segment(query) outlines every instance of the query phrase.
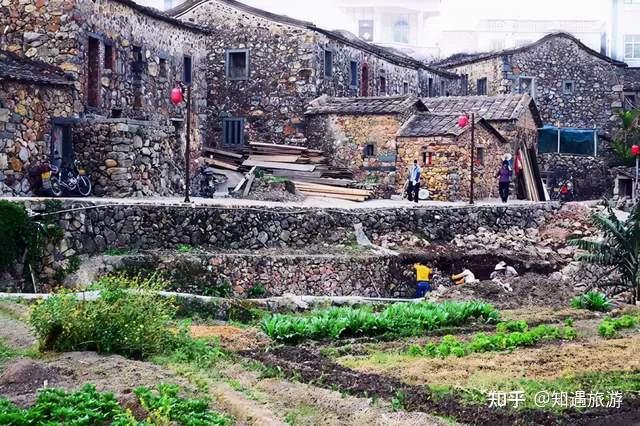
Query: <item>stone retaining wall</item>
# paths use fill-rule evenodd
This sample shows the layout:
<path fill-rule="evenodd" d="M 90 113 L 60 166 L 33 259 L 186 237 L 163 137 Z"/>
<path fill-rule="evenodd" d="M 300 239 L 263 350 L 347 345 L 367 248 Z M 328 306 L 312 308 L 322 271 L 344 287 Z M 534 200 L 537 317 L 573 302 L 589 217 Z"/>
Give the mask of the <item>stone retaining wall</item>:
<path fill-rule="evenodd" d="M 213 253 L 209 252 L 186 254 L 166 253 L 162 254 L 154 253 L 118 257 L 102 256 L 103 272 L 126 271 L 135 274 L 139 273 L 158 272 L 165 275 L 172 283 L 172 291 L 202 295 L 229 297 L 271 297 L 289 294 L 327 296 L 402 297 L 410 297 L 415 287 L 410 280 L 404 280 L 398 257 L 393 255 L 382 255 L 374 253 L 344 254 L 310 254 L 302 253 L 280 254 L 269 251 L 251 252 Z M 266 289 L 266 294 L 251 294 L 252 289 L 260 288 Z"/>
<path fill-rule="evenodd" d="M 557 204 L 550 203 L 471 206 L 435 206 L 416 208 L 372 209 L 322 209 L 318 208 L 191 206 L 152 204 L 111 204 L 107 202 L 65 201 L 63 208 L 73 210 L 58 215 L 60 224 L 66 231 L 65 243 L 77 254 L 96 254 L 114 247 L 147 249 L 166 248 L 174 249 L 181 244 L 221 249 L 258 249 L 274 247 L 304 248 L 308 246 L 337 242 L 352 234 L 354 224 L 361 223 L 367 235 L 395 232 L 412 232 L 423 236 L 430 241 L 450 241 L 456 234 L 472 234 L 480 227 L 497 230 L 513 227 L 537 227 L 559 208 Z M 39 208 L 34 202 L 25 201 L 31 208 Z"/>

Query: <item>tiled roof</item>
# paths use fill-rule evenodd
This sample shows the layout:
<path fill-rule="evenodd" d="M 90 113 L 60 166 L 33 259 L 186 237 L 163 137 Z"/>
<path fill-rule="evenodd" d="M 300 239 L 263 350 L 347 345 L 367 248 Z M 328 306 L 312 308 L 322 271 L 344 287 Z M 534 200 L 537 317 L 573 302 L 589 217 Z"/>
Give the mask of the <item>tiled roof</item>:
<path fill-rule="evenodd" d="M 436 67 L 451 68 L 495 58 L 505 55 L 511 55 L 523 52 L 536 47 L 554 38 L 564 38 L 573 41 L 580 48 L 584 51 L 616 66 L 627 67 L 626 63 L 614 59 L 600 53 L 592 49 L 583 43 L 577 38 L 570 34 L 565 32 L 556 32 L 547 35 L 534 42 L 518 48 L 508 49 L 499 51 L 468 54 L 464 53 L 459 53 L 438 61 L 432 62 L 431 65 Z"/>
<path fill-rule="evenodd" d="M 402 114 L 414 108 L 418 111 L 422 111 L 426 110 L 424 104 L 417 98 L 408 96 L 394 97 L 355 97 L 351 98 L 343 97 L 329 97 L 325 95 L 312 101 L 309 105 L 305 113 L 309 115 L 334 114 L 352 115 L 355 114 L 372 114 L 385 115 Z"/>
<path fill-rule="evenodd" d="M 540 126 L 542 125 L 537 108 L 531 97 L 527 94 L 508 94 L 510 95 L 487 96 L 441 97 L 433 98 L 421 98 L 422 101 L 430 112 L 440 114 L 454 114 L 461 115 L 465 113 L 476 113 L 486 120 L 491 121 L 504 121 L 517 120 L 528 108 L 532 111 L 534 118 Z"/>
<path fill-rule="evenodd" d="M 163 21 L 172 25 L 193 31 L 205 34 L 209 33 L 212 31 L 205 27 L 188 22 L 182 21 L 171 16 L 154 8 L 141 5 L 133 0 L 112 0 L 118 3 L 120 3 L 138 11 L 143 14 L 161 21 Z"/>
<path fill-rule="evenodd" d="M 6 51 L 0 51 L 0 80 L 12 80 L 51 85 L 73 85 L 71 77 L 64 73 L 61 69 L 43 62 L 34 61 Z"/>
<path fill-rule="evenodd" d="M 461 115 L 424 113 L 425 114 L 417 114 L 411 117 L 402 127 L 398 132 L 398 136 L 403 137 L 418 137 L 441 136 L 458 136 L 468 129 L 459 127 L 458 120 Z M 477 123 L 481 118 L 476 118 Z"/>

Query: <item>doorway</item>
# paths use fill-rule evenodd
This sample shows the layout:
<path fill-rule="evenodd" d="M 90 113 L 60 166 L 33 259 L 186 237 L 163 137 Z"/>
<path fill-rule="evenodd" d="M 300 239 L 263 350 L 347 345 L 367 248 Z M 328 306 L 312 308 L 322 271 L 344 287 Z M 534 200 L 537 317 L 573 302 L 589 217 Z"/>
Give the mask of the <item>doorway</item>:
<path fill-rule="evenodd" d="M 362 65 L 362 69 L 361 92 L 361 96 L 365 97 L 369 96 L 369 68 L 367 64 L 366 63 Z"/>
<path fill-rule="evenodd" d="M 87 84 L 88 104 L 91 107 L 99 107 L 100 101 L 100 40 L 89 36 L 88 51 L 87 53 L 88 57 L 88 67 Z"/>

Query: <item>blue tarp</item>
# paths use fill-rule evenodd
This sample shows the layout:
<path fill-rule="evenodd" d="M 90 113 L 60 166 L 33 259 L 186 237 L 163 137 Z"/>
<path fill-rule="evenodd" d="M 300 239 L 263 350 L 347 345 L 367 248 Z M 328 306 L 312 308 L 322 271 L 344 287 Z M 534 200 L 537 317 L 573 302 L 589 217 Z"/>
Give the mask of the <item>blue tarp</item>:
<path fill-rule="evenodd" d="M 539 136 L 538 153 L 563 153 L 594 156 L 597 155 L 594 138 L 597 138 L 597 129 L 592 129 L 558 128 L 551 126 L 546 126 L 539 130 Z M 558 130 L 560 130 L 560 145 L 558 150 Z"/>

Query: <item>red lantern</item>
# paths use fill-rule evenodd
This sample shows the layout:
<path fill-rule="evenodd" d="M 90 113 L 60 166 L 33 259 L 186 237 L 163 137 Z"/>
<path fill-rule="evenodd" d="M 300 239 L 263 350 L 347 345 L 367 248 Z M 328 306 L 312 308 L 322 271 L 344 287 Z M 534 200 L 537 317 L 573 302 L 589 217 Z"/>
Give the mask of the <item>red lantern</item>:
<path fill-rule="evenodd" d="M 631 152 L 633 156 L 640 156 L 640 146 L 638 145 L 633 145 L 631 148 Z"/>
<path fill-rule="evenodd" d="M 173 104 L 176 105 L 180 104 L 183 100 L 183 95 L 182 91 L 180 87 L 176 87 L 174 88 L 173 88 L 170 95 L 170 99 Z"/>
<path fill-rule="evenodd" d="M 465 128 L 469 123 L 469 118 L 467 115 L 463 115 L 465 116 L 461 116 L 458 120 L 457 123 L 460 128 Z"/>

